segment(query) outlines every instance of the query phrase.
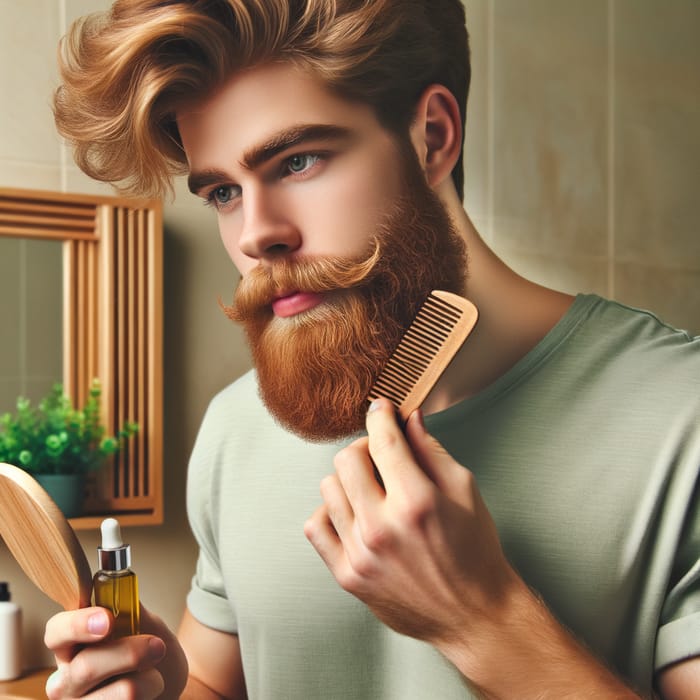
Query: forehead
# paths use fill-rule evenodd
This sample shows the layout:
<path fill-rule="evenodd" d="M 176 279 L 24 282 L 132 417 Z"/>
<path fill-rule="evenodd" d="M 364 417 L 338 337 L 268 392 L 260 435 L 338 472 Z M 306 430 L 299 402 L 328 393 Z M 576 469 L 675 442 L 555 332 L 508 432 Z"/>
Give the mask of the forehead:
<path fill-rule="evenodd" d="M 311 74 L 291 65 L 272 64 L 255 67 L 238 73 L 212 94 L 198 101 L 183 105 L 176 113 L 178 127 L 190 168 L 200 167 L 223 157 L 239 159 L 242 153 L 294 125 L 307 124 L 323 124 L 343 126 L 356 131 L 381 128 L 372 109 L 367 105 L 344 99 L 330 90 Z"/>

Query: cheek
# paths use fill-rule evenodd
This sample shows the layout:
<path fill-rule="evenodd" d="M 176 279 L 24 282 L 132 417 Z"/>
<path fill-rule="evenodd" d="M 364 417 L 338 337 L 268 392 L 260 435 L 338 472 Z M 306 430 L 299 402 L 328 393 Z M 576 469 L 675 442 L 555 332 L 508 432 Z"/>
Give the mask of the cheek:
<path fill-rule="evenodd" d="M 323 252 L 330 254 L 344 254 L 349 255 L 362 254 L 366 249 L 367 243 L 376 232 L 379 224 L 384 221 L 390 203 L 402 193 L 397 174 L 378 167 L 368 175 L 367 168 L 363 168 L 357 173 L 344 173 L 344 177 L 323 183 L 323 191 L 311 192 L 304 208 L 304 217 L 307 223 L 306 232 L 314 231 L 319 240 L 312 246 L 316 249 L 324 248 Z M 307 235 L 306 242 L 311 245 Z"/>
<path fill-rule="evenodd" d="M 305 231 L 304 242 L 306 251 L 312 254 L 317 254 L 354 256 L 362 253 L 374 227 L 375 217 L 369 213 L 375 208 L 363 197 L 355 197 L 353 192 L 342 190 L 338 196 L 317 198 L 308 209 L 307 224 Z"/>
<path fill-rule="evenodd" d="M 241 276 L 245 276 L 249 272 L 258 265 L 257 261 L 241 254 L 239 249 L 227 249 L 227 251 L 231 260 Z"/>

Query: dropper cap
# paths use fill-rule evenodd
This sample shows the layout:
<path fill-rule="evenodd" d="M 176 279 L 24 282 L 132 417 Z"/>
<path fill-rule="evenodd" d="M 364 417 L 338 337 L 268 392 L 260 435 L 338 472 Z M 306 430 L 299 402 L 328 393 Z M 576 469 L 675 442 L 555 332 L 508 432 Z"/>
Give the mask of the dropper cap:
<path fill-rule="evenodd" d="M 8 582 L 0 582 L 0 602 L 10 602 L 11 598 Z"/>
<path fill-rule="evenodd" d="M 121 571 L 129 568 L 131 563 L 130 546 L 123 543 L 119 524 L 117 520 L 113 518 L 107 518 L 101 523 L 102 544 L 98 549 L 98 553 L 99 565 L 102 570 L 109 571 Z"/>

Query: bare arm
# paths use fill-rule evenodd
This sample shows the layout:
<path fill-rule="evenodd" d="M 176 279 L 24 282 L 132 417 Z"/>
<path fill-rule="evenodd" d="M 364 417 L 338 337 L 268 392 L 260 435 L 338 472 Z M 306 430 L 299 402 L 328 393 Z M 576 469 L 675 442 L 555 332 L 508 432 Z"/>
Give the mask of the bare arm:
<path fill-rule="evenodd" d="M 700 697 L 700 658 L 693 658 L 669 667 L 660 672 L 658 679 L 658 686 L 662 700 L 693 700 Z"/>
<path fill-rule="evenodd" d="M 511 567 L 503 553 L 496 529 L 470 472 L 453 459 L 425 430 L 419 415 L 413 414 L 403 434 L 395 420 L 393 406 L 381 400 L 367 418 L 368 437 L 359 439 L 337 454 L 336 473 L 323 480 L 321 487 L 324 503 L 308 521 L 304 531 L 341 586 L 363 601 L 387 625 L 401 633 L 430 642 L 486 697 L 530 699 L 563 698 L 630 699 L 639 697 L 566 631 Z M 683 700 L 700 695 L 697 676 L 679 672 L 662 679 L 666 700 Z M 385 488 L 380 487 L 374 475 L 375 467 L 381 474 Z"/>
<path fill-rule="evenodd" d="M 218 700 L 222 698 L 229 700 L 246 700 L 247 697 L 238 636 L 218 631 L 201 624 L 186 609 L 178 633 L 178 638 L 185 652 L 189 666 L 189 676 L 186 688 L 182 696 L 183 700 Z"/>

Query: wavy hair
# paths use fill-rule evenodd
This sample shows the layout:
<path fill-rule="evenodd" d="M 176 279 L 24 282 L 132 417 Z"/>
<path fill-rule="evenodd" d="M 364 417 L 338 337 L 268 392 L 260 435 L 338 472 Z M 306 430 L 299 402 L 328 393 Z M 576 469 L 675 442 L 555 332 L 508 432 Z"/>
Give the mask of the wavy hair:
<path fill-rule="evenodd" d="M 159 196 L 172 189 L 172 176 L 186 171 L 186 161 L 175 120 L 176 109 L 184 102 L 205 97 L 237 71 L 271 61 L 288 62 L 303 67 L 322 80 L 327 87 L 345 98 L 371 105 L 383 127 L 401 136 L 406 135 L 420 94 L 430 83 L 443 83 L 456 97 L 464 123 L 470 76 L 469 49 L 462 2 L 452 0 L 117 0 L 109 12 L 92 14 L 77 21 L 62 40 L 59 53 L 61 83 L 54 95 L 54 113 L 58 131 L 72 144 L 77 165 L 94 179 L 115 183 L 124 194 Z M 462 157 L 451 174 L 461 197 L 463 189 Z"/>

